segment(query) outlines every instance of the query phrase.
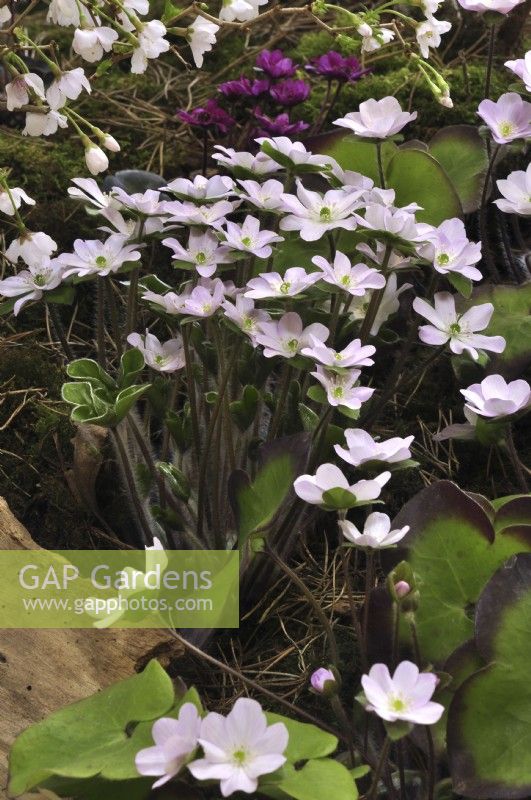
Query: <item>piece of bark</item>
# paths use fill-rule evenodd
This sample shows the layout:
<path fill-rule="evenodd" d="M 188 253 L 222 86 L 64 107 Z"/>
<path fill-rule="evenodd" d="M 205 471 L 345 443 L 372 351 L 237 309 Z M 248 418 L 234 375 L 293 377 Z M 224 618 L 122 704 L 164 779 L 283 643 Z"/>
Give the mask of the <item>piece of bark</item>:
<path fill-rule="evenodd" d="M 16 737 L 27 727 L 67 704 L 82 699 L 143 668 L 151 656 L 159 659 L 164 666 L 180 654 L 179 646 L 165 630 L 138 629 L 76 630 L 44 630 L 0 629 L 0 797 L 7 797 L 8 761 L 9 751 Z M 14 517 L 4 500 L 0 497 L 0 549 L 39 549 L 27 531 Z"/>

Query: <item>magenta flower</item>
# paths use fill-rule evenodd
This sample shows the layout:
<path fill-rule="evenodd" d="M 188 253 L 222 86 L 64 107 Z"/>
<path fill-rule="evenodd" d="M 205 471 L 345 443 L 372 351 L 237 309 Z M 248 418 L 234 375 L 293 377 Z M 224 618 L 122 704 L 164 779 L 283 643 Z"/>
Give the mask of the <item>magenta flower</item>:
<path fill-rule="evenodd" d="M 270 89 L 270 95 L 279 105 L 287 107 L 292 107 L 305 101 L 310 94 L 311 88 L 309 84 L 302 80 L 292 80 L 288 79 L 277 84 Z"/>
<path fill-rule="evenodd" d="M 416 665 L 408 661 L 403 661 L 396 669 L 392 677 L 387 666 L 383 664 L 374 664 L 367 675 L 363 675 L 361 680 L 366 699 L 366 710 L 374 712 L 381 718 L 388 722 L 405 721 L 415 724 L 428 725 L 433 724 L 440 719 L 444 711 L 444 705 L 430 701 L 438 682 L 437 676 L 432 673 L 420 673 Z"/>
<path fill-rule="evenodd" d="M 505 144 L 520 138 L 527 138 L 531 136 L 531 103 L 524 101 L 518 93 L 510 92 L 502 95 L 496 102 L 486 99 L 481 102 L 478 108 L 478 114 L 489 127 L 495 141 L 499 144 Z"/>
<path fill-rule="evenodd" d="M 192 126 L 199 127 L 205 130 L 226 134 L 235 123 L 234 119 L 225 110 L 220 107 L 215 99 L 209 99 L 206 103 L 204 107 L 195 108 L 190 111 L 180 111 L 176 114 L 180 120 Z"/>
<path fill-rule="evenodd" d="M 309 64 L 305 67 L 307 71 L 323 77 L 330 81 L 335 80 L 342 82 L 353 82 L 358 80 L 364 75 L 372 71 L 363 68 L 357 58 L 353 57 L 345 57 L 335 51 L 331 51 L 318 57 L 311 58 Z"/>
<path fill-rule="evenodd" d="M 254 116 L 260 126 L 257 132 L 258 136 L 282 136 L 301 133 L 309 127 L 309 124 L 302 121 L 292 122 L 286 112 L 280 114 L 273 118 L 263 113 L 261 109 L 257 107 L 254 112 Z"/>
<path fill-rule="evenodd" d="M 218 91 L 227 98 L 248 97 L 257 97 L 269 91 L 271 83 L 269 79 L 258 79 L 252 80 L 246 77 L 242 76 L 240 78 L 223 83 L 218 86 Z"/>
<path fill-rule="evenodd" d="M 334 692 L 337 686 L 337 682 L 333 672 L 329 669 L 322 667 L 313 672 L 310 678 L 311 687 L 316 693 L 321 694 L 331 691 Z"/>
<path fill-rule="evenodd" d="M 447 292 L 439 292 L 434 295 L 434 308 L 425 299 L 417 298 L 413 301 L 413 307 L 416 312 L 427 319 L 432 324 L 420 326 L 419 331 L 419 338 L 425 343 L 432 346 L 441 346 L 449 342 L 451 351 L 456 354 L 461 354 L 465 351 L 469 352 L 475 361 L 479 358 L 479 350 L 490 351 L 498 353 L 503 352 L 506 343 L 504 338 L 500 336 L 487 336 L 476 333 L 483 330 L 488 326 L 495 307 L 490 303 L 481 304 L 473 307 L 460 316 L 456 310 L 454 296 Z"/>
<path fill-rule="evenodd" d="M 281 50 L 273 50 L 275 51 L 264 50 L 257 58 L 255 63 L 257 70 L 262 71 L 272 78 L 276 79 L 294 77 L 297 67 L 290 58 L 285 57 Z"/>

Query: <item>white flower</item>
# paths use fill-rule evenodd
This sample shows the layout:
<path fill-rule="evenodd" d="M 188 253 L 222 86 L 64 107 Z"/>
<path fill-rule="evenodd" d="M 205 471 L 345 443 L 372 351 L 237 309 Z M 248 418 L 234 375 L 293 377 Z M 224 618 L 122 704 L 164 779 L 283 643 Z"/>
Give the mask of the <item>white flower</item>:
<path fill-rule="evenodd" d="M 23 202 L 29 205 L 35 205 L 35 200 L 28 196 L 26 192 L 19 187 L 13 187 L 9 192 L 0 190 L 0 212 L 10 216 L 14 215 L 16 210 L 18 210 Z"/>
<path fill-rule="evenodd" d="M 133 52 L 131 62 L 131 72 L 134 74 L 141 74 L 145 72 L 148 64 L 148 59 L 154 59 L 170 49 L 170 44 L 164 37 L 167 31 L 165 25 L 159 20 L 155 19 L 143 24 L 138 35 L 139 46 Z"/>
<path fill-rule="evenodd" d="M 72 46 L 73 50 L 85 60 L 91 63 L 99 61 L 103 56 L 104 52 L 110 52 L 114 43 L 118 38 L 118 34 L 113 28 L 103 26 L 85 29 L 76 29 L 73 40 Z"/>
<path fill-rule="evenodd" d="M 427 319 L 432 324 L 419 327 L 419 337 L 424 343 L 434 346 L 441 346 L 449 342 L 451 351 L 457 355 L 468 351 L 475 361 L 479 358 L 479 349 L 499 353 L 505 349 L 505 339 L 500 336 L 489 336 L 481 335 L 475 332 L 483 330 L 488 326 L 495 307 L 490 303 L 481 304 L 473 307 L 461 315 L 456 312 L 454 296 L 447 292 L 439 292 L 434 295 L 434 308 L 425 299 L 417 298 L 413 301 L 413 307 L 416 312 Z"/>
<path fill-rule="evenodd" d="M 424 21 L 418 24 L 416 28 L 416 36 L 422 56 L 429 59 L 429 47 L 438 48 L 441 42 L 441 35 L 449 31 L 452 26 L 451 22 L 438 20 L 431 16 Z"/>
<path fill-rule="evenodd" d="M 12 241 L 5 253 L 5 257 L 14 263 L 20 258 L 29 266 L 39 266 L 42 262 L 47 260 L 57 248 L 57 244 L 50 236 L 43 232 L 33 232 L 26 230 L 20 237 Z"/>
<path fill-rule="evenodd" d="M 80 67 L 69 71 L 63 72 L 55 78 L 46 91 L 46 99 L 49 105 L 52 110 L 57 110 L 63 107 L 68 99 L 73 100 L 77 99 L 84 88 L 90 95 L 91 91 L 91 87 L 83 69 Z"/>
<path fill-rule="evenodd" d="M 120 202 L 109 193 L 102 192 L 97 183 L 93 178 L 74 178 L 72 181 L 74 187 L 68 187 L 68 193 L 70 197 L 82 200 L 100 210 L 109 208 L 116 209 L 120 208 Z"/>
<path fill-rule="evenodd" d="M 363 675 L 361 681 L 367 702 L 366 709 L 374 712 L 383 719 L 389 722 L 401 720 L 416 724 L 427 725 L 436 723 L 444 712 L 444 705 L 430 701 L 438 683 L 438 677 L 432 673 L 419 673 L 418 667 L 410 661 L 404 661 L 399 664 L 391 678 L 388 667 L 383 664 L 374 664 L 367 675 Z"/>
<path fill-rule="evenodd" d="M 258 258 L 269 258 L 273 252 L 270 244 L 283 241 L 283 237 L 279 236 L 275 232 L 266 230 L 260 230 L 260 220 L 248 214 L 241 226 L 236 223 L 230 221 L 226 221 L 225 241 L 228 246 L 233 249 L 254 255 Z"/>
<path fill-rule="evenodd" d="M 174 315 L 183 314 L 185 303 L 190 295 L 191 289 L 190 290 L 179 295 L 174 292 L 168 292 L 164 295 L 160 295 L 150 291 L 145 292 L 142 296 L 143 300 L 163 309 L 168 315 Z"/>
<path fill-rule="evenodd" d="M 279 137 L 260 137 L 255 140 L 261 147 L 262 151 L 284 167 L 288 167 L 293 171 L 313 172 L 331 169 L 337 165 L 335 161 L 332 157 L 321 154 L 313 154 L 307 150 L 303 143 L 298 141 L 294 142 L 286 136 Z"/>
<path fill-rule="evenodd" d="M 128 343 L 140 350 L 144 357 L 146 364 L 155 370 L 164 373 L 174 372 L 185 367 L 185 359 L 182 338 L 171 339 L 161 343 L 157 337 L 146 331 L 145 337 L 135 333 L 130 334 L 127 338 Z"/>
<path fill-rule="evenodd" d="M 364 23 L 357 28 L 358 33 L 362 36 L 362 46 L 361 51 L 367 53 L 380 49 L 383 45 L 387 44 L 394 39 L 395 34 L 392 30 L 385 28 L 380 28 L 374 29 L 366 23 Z"/>
<path fill-rule="evenodd" d="M 193 756 L 198 746 L 201 727 L 201 719 L 195 706 L 191 703 L 186 703 L 180 708 L 178 719 L 168 718 L 160 718 L 153 724 L 152 735 L 155 745 L 138 752 L 135 759 L 136 768 L 141 775 L 148 776 L 162 776 L 153 784 L 152 789 L 160 787 L 175 777 Z"/>
<path fill-rule="evenodd" d="M 494 201 L 500 210 L 506 213 L 512 213 L 524 216 L 531 216 L 531 162 L 525 172 L 522 170 L 511 172 L 506 179 L 497 181 L 497 187 L 505 199 L 499 199 Z"/>
<path fill-rule="evenodd" d="M 361 548 L 382 549 L 393 546 L 397 543 L 406 535 L 411 526 L 405 526 L 400 529 L 391 530 L 391 521 L 388 515 L 380 512 L 373 512 L 367 518 L 362 532 L 351 522 L 347 520 L 339 520 L 338 524 L 344 537 L 351 543 Z"/>
<path fill-rule="evenodd" d="M 421 223 L 417 223 L 414 214 L 404 209 L 386 206 L 378 203 L 373 203 L 366 206 L 364 218 L 359 217 L 359 223 L 365 227 L 378 231 L 378 230 L 387 232 L 408 242 L 416 243 L 421 242 L 425 239 L 425 232 L 432 230 L 430 226 Z"/>
<path fill-rule="evenodd" d="M 328 367 L 347 369 L 355 367 L 371 366 L 375 363 L 371 357 L 376 351 L 375 347 L 371 345 L 361 346 L 361 339 L 355 339 L 340 352 L 328 347 L 321 341 L 310 335 L 311 345 L 302 349 L 302 354 Z"/>
<path fill-rule="evenodd" d="M 527 407 L 531 399 L 531 388 L 528 382 L 522 379 L 512 381 L 508 383 L 501 375 L 494 374 L 488 376 L 479 383 L 470 386 L 464 390 L 460 390 L 466 401 L 465 407 L 475 414 L 489 418 L 503 417 L 517 412 Z"/>
<path fill-rule="evenodd" d="M 218 279 L 202 279 L 201 284 L 195 287 L 185 299 L 184 304 L 184 312 L 191 315 L 204 318 L 212 316 L 221 305 L 224 299 L 225 289 L 223 282 Z"/>
<path fill-rule="evenodd" d="M 120 187 L 113 187 L 112 192 L 113 197 L 124 207 L 140 215 L 146 216 L 157 215 L 164 211 L 164 203 L 160 201 L 160 191 L 149 189 L 142 193 L 137 193 L 129 194 Z"/>
<path fill-rule="evenodd" d="M 453 272 L 460 274 L 472 280 L 481 280 L 482 276 L 481 272 L 472 265 L 481 260 L 481 243 L 470 242 L 467 237 L 464 224 L 459 218 L 452 218 L 444 221 L 438 228 L 434 228 L 429 232 L 423 234 L 428 244 L 419 247 L 419 254 L 431 262 L 437 272 L 444 275 Z"/>
<path fill-rule="evenodd" d="M 361 371 L 356 369 L 350 371 L 346 370 L 339 373 L 335 370 L 328 369 L 318 366 L 315 372 L 309 373 L 316 378 L 326 391 L 328 403 L 333 407 L 342 406 L 356 411 L 360 409 L 363 402 L 365 402 L 371 397 L 375 390 L 368 387 L 357 386 L 357 381 Z"/>
<path fill-rule="evenodd" d="M 212 46 L 216 43 L 216 36 L 220 26 L 198 15 L 193 23 L 188 28 L 188 40 L 196 67 L 202 68 L 204 59 L 204 53 L 212 50 Z"/>
<path fill-rule="evenodd" d="M 7 5 L 0 6 L 0 27 L 1 27 L 10 20 L 12 15 L 11 11 Z"/>
<path fill-rule="evenodd" d="M 171 249 L 175 260 L 193 264 L 199 275 L 208 278 L 214 274 L 219 263 L 230 263 L 232 259 L 229 249 L 225 246 L 220 244 L 218 239 L 212 231 L 202 231 L 192 228 L 189 237 L 186 249 L 176 238 L 167 238 L 162 240 L 162 244 Z"/>
<path fill-rule="evenodd" d="M 225 316 L 229 319 L 249 337 L 254 344 L 259 324 L 265 322 L 269 322 L 271 319 L 270 315 L 264 310 L 256 309 L 254 301 L 238 293 L 235 298 L 235 305 L 226 299 L 223 304 Z"/>
<path fill-rule="evenodd" d="M 209 205 L 202 205 L 198 206 L 191 202 L 171 201 L 160 204 L 163 210 L 171 215 L 168 219 L 168 222 L 174 222 L 183 223 L 189 225 L 197 225 L 210 226 L 218 229 L 224 224 L 226 215 L 233 211 L 238 204 L 226 200 L 222 200 Z"/>
<path fill-rule="evenodd" d="M 277 172 L 281 169 L 281 166 L 271 158 L 261 151 L 256 154 L 253 154 L 246 151 L 239 151 L 219 145 L 215 145 L 213 150 L 218 151 L 213 154 L 212 158 L 228 168 L 238 172 L 248 173 L 257 176 L 263 176 Z"/>
<path fill-rule="evenodd" d="M 138 261 L 141 257 L 141 253 L 135 249 L 136 245 L 132 244 L 126 244 L 126 238 L 120 234 L 113 234 L 104 241 L 75 239 L 74 244 L 74 253 L 64 253 L 58 256 L 58 261 L 66 268 L 64 276 L 76 275 L 82 277 L 94 274 L 105 276 L 119 271 L 124 264 Z"/>
<path fill-rule="evenodd" d="M 323 272 L 319 277 L 326 282 L 336 286 L 353 296 L 363 296 L 368 289 L 377 289 L 385 287 L 385 277 L 375 269 L 373 269 L 362 263 L 352 266 L 350 261 L 346 255 L 337 251 L 333 264 L 321 256 L 312 257 L 312 262 Z"/>
<path fill-rule="evenodd" d="M 345 495 L 341 498 L 351 506 L 355 504 L 365 504 L 378 498 L 384 485 L 388 482 L 391 476 L 391 472 L 383 472 L 372 480 L 360 480 L 351 486 L 340 469 L 335 464 L 325 463 L 318 468 L 314 476 L 308 474 L 298 477 L 294 483 L 294 490 L 299 497 L 306 502 L 315 505 L 328 505 L 323 495 L 335 489 L 342 489 L 352 497 Z"/>
<path fill-rule="evenodd" d="M 219 19 L 230 22 L 235 21 L 245 22 L 257 17 L 259 13 L 259 7 L 263 5 L 267 4 L 268 0 L 222 0 L 222 7 L 219 14 Z"/>
<path fill-rule="evenodd" d="M 358 226 L 353 213 L 354 209 L 359 207 L 359 199 L 361 195 L 361 191 L 346 193 L 341 190 L 329 190 L 323 195 L 317 192 L 305 189 L 300 180 L 297 180 L 297 196 L 289 194 L 282 194 L 282 209 L 288 213 L 280 222 L 280 229 L 286 231 L 299 231 L 302 239 L 306 241 L 315 241 L 319 239 L 328 231 L 338 228 L 353 230 Z"/>
<path fill-rule="evenodd" d="M 343 118 L 335 120 L 334 124 L 351 130 L 355 135 L 372 138 L 383 139 L 398 133 L 411 121 L 416 120 L 417 112 L 410 113 L 402 111 L 401 107 L 397 99 L 391 95 L 380 100 L 370 99 L 360 104 L 358 112 L 350 112 Z"/>
<path fill-rule="evenodd" d="M 518 77 L 524 81 L 525 87 L 528 92 L 531 92 L 531 50 L 525 54 L 524 58 L 505 62 L 505 66 L 514 72 Z"/>
<path fill-rule="evenodd" d="M 233 194 L 234 186 L 234 182 L 230 177 L 217 175 L 207 178 L 202 175 L 196 175 L 193 180 L 182 178 L 178 178 L 172 181 L 166 186 L 162 188 L 162 191 L 171 193 L 184 200 L 193 200 L 197 202 L 211 202 L 228 197 Z"/>
<path fill-rule="evenodd" d="M 64 129 L 69 125 L 66 117 L 58 112 L 53 110 L 47 113 L 27 112 L 25 119 L 25 126 L 22 131 L 22 135 L 27 135 L 36 137 L 41 135 L 46 136 L 52 135 L 56 133 L 59 127 Z"/>
<path fill-rule="evenodd" d="M 24 304 L 32 300 L 38 300 L 43 296 L 43 292 L 53 290 L 60 285 L 63 275 L 63 268 L 55 261 L 45 257 L 40 263 L 30 266 L 28 270 L 21 271 L 16 276 L 12 276 L 0 281 L 0 295 L 7 297 L 21 297 L 15 303 L 13 311 L 16 317 Z"/>
<path fill-rule="evenodd" d="M 393 314 L 399 309 L 399 296 L 413 285 L 406 283 L 399 288 L 397 288 L 398 279 L 396 273 L 392 273 L 389 277 L 380 302 L 377 313 L 370 331 L 370 336 L 376 336 L 382 326 L 389 318 Z M 360 316 L 354 313 L 354 318 Z"/>
<path fill-rule="evenodd" d="M 387 268 L 390 272 L 396 270 L 405 268 L 410 266 L 411 262 L 411 258 L 404 255 L 398 251 L 392 250 L 389 256 L 387 253 L 387 246 L 382 242 L 377 241 L 374 250 L 367 243 L 362 243 L 356 246 L 356 249 L 364 255 L 371 261 L 381 267 L 385 259 L 387 259 Z"/>
<path fill-rule="evenodd" d="M 246 698 L 239 698 L 228 715 L 224 717 L 216 713 L 210 713 L 202 720 L 199 741 L 203 749 L 203 757 L 189 764 L 188 768 L 196 780 L 220 780 L 221 796 L 226 797 L 238 791 L 250 794 L 257 791 L 259 777 L 276 771 L 287 761 L 283 754 L 288 744 L 288 731 L 284 723 L 276 723 L 268 726 L 266 717 L 258 701 Z"/>
<path fill-rule="evenodd" d="M 293 267 L 288 269 L 283 277 L 276 272 L 261 273 L 258 277 L 250 280 L 247 285 L 249 287 L 245 292 L 245 297 L 256 299 L 261 299 L 273 297 L 283 298 L 296 296 L 320 279 L 320 273 L 308 273 L 302 268 Z"/>
<path fill-rule="evenodd" d="M 106 170 L 110 164 L 107 156 L 103 150 L 98 146 L 92 143 L 85 148 L 85 162 L 91 174 L 96 175 Z"/>
<path fill-rule="evenodd" d="M 111 152 L 119 152 L 121 148 L 117 141 L 114 137 L 107 133 L 101 138 L 101 142 L 102 146 Z"/>
<path fill-rule="evenodd" d="M 80 22 L 79 7 L 76 0 L 51 0 L 48 11 L 47 20 L 62 26 L 79 26 Z"/>
<path fill-rule="evenodd" d="M 45 98 L 44 84 L 42 79 L 39 75 L 30 72 L 21 74 L 5 85 L 6 99 L 6 107 L 9 112 L 22 107 L 30 102 L 31 93 L 35 94 L 39 99 L 44 100 Z"/>
<path fill-rule="evenodd" d="M 383 441 L 377 441 L 365 430 L 352 428 L 344 430 L 348 450 L 338 445 L 334 445 L 335 452 L 345 461 L 356 468 L 365 463 L 377 461 L 392 464 L 398 463 L 407 459 L 411 458 L 410 446 L 414 438 L 412 435 L 405 438 L 396 437 Z"/>
<path fill-rule="evenodd" d="M 277 210 L 281 207 L 282 203 L 281 197 L 283 192 L 283 184 L 279 181 L 274 179 L 270 179 L 261 184 L 252 180 L 242 180 L 238 181 L 246 193 L 241 195 L 242 199 L 260 209 L 266 211 Z"/>
<path fill-rule="evenodd" d="M 269 358 L 276 356 L 282 356 L 288 358 L 293 358 L 306 346 L 311 343 L 310 335 L 324 342 L 329 334 L 328 328 L 319 323 L 313 323 L 304 329 L 301 317 L 296 312 L 288 312 L 277 321 L 260 323 L 258 332 L 256 336 L 256 342 L 264 347 L 264 357 Z"/>

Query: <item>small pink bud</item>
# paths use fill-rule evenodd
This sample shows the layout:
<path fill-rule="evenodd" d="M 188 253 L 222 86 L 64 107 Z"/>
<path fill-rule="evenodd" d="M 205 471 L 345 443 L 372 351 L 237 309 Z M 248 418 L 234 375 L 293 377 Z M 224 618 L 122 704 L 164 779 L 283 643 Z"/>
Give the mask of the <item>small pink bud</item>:
<path fill-rule="evenodd" d="M 96 175 L 106 170 L 109 165 L 108 159 L 102 149 L 96 145 L 93 144 L 85 149 L 85 158 L 88 169 L 92 175 Z"/>
<path fill-rule="evenodd" d="M 398 598 L 402 598 L 409 594 L 411 590 L 411 586 L 405 581 L 398 581 L 394 587 L 396 594 Z"/>
<path fill-rule="evenodd" d="M 101 142 L 104 148 L 112 152 L 119 152 L 121 148 L 119 144 L 115 138 L 109 134 L 105 134 Z"/>
<path fill-rule="evenodd" d="M 320 668 L 311 675 L 310 682 L 314 691 L 321 694 L 327 692 L 327 693 L 331 690 L 335 691 L 336 678 L 331 670 L 324 668 Z"/>

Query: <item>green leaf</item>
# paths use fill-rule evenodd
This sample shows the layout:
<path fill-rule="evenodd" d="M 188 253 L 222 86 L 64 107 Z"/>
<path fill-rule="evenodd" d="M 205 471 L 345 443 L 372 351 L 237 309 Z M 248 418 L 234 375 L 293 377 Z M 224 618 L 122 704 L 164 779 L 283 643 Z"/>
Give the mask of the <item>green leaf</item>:
<path fill-rule="evenodd" d="M 112 388 L 116 387 L 114 380 L 105 372 L 95 360 L 86 358 L 71 361 L 66 368 L 67 375 L 73 379 L 87 381 L 96 387 L 101 386 Z"/>
<path fill-rule="evenodd" d="M 299 403 L 298 406 L 299 413 L 304 430 L 310 432 L 316 429 L 319 422 L 319 415 L 303 403 Z"/>
<path fill-rule="evenodd" d="M 426 660 L 436 662 L 446 659 L 459 645 L 474 635 L 474 606 L 485 585 L 496 569 L 514 552 L 531 550 L 531 539 L 525 541 L 509 529 L 496 536 L 492 523 L 482 507 L 450 481 L 439 481 L 421 491 L 404 506 L 393 522 L 393 528 L 409 525 L 410 531 L 399 546 L 407 549 L 407 559 L 415 574 L 420 595 L 420 602 L 416 617 L 421 652 Z M 403 557 L 398 549 L 397 561 Z"/>
<path fill-rule="evenodd" d="M 118 374 L 118 384 L 121 389 L 129 388 L 144 367 L 145 363 L 144 357 L 141 351 L 137 348 L 130 348 L 123 353 L 120 363 L 120 368 Z"/>
<path fill-rule="evenodd" d="M 127 414 L 139 398 L 149 390 L 151 384 L 144 384 L 139 386 L 132 386 L 121 391 L 117 394 L 114 406 L 117 422 L 121 421 Z"/>
<path fill-rule="evenodd" d="M 459 198 L 450 180 L 441 165 L 429 154 L 421 150 L 398 150 L 386 169 L 386 181 L 389 188 L 393 188 L 396 193 L 395 205 L 404 206 L 414 202 L 418 203 L 423 210 L 416 213 L 418 221 L 438 225 L 449 218 L 462 216 L 462 210 Z"/>
<path fill-rule="evenodd" d="M 307 397 L 317 403 L 324 404 L 328 402 L 326 392 L 324 388 L 320 384 L 316 384 L 309 387 L 307 393 Z"/>
<path fill-rule="evenodd" d="M 287 727 L 289 735 L 289 742 L 285 754 L 288 762 L 293 763 L 310 759 L 319 759 L 329 755 L 335 751 L 338 745 L 338 740 L 334 735 L 327 732 L 310 723 L 303 723 L 272 712 L 265 712 L 269 726 L 280 721 Z"/>
<path fill-rule="evenodd" d="M 189 483 L 184 473 L 172 464 L 164 462 L 158 462 L 156 466 L 158 471 L 165 476 L 174 494 L 180 499 L 186 502 L 189 498 L 191 492 Z"/>
<path fill-rule="evenodd" d="M 302 433 L 280 439 L 269 445 L 263 447 L 261 451 L 261 463 L 253 483 L 245 472 L 238 470 L 231 475 L 229 481 L 229 497 L 236 516 L 241 547 L 252 533 L 269 525 L 273 520 L 291 491 L 294 480 L 302 471 L 302 465 L 305 461 L 309 440 L 308 434 Z"/>
<path fill-rule="evenodd" d="M 429 146 L 429 151 L 442 167 L 450 179 L 459 197 L 463 211 L 466 214 L 479 210 L 485 175 L 488 164 L 488 158 L 484 141 L 475 125 L 455 125 L 440 129 L 431 140 Z"/>
<path fill-rule="evenodd" d="M 250 385 L 246 385 L 243 390 L 241 399 L 230 403 L 230 413 L 238 427 L 242 432 L 248 429 L 254 420 L 256 415 L 260 398 L 260 394 L 254 386 Z"/>
<path fill-rule="evenodd" d="M 511 558 L 490 580 L 479 599 L 476 616 L 476 647 L 487 666 L 477 671 L 461 685 L 450 706 L 448 722 L 448 742 L 451 772 L 454 789 L 457 793 L 476 798 L 527 798 L 531 793 L 531 688 L 529 680 L 529 665 L 531 654 L 531 554 L 523 553 Z"/>
<path fill-rule="evenodd" d="M 92 406 L 93 396 L 91 384 L 87 382 L 80 382 L 78 383 L 71 382 L 63 384 L 61 391 L 62 399 L 66 402 L 75 405 L 85 405 Z"/>
<path fill-rule="evenodd" d="M 335 131 L 310 138 L 306 143 L 308 149 L 315 153 L 321 153 L 333 156 L 343 169 L 355 171 L 372 179 L 376 185 L 380 186 L 380 181 L 377 156 L 377 148 L 375 143 L 365 140 L 343 131 Z M 393 141 L 384 141 L 382 145 L 382 161 L 385 173 L 392 158 L 399 149 Z"/>
<path fill-rule="evenodd" d="M 282 779 L 274 787 L 295 800 L 321 800 L 325 797 L 331 797 L 335 800 L 356 800 L 359 796 L 355 781 L 345 766 L 332 759 L 316 759 L 308 761 L 301 769 L 284 768 Z"/>
<path fill-rule="evenodd" d="M 468 278 L 456 272 L 449 272 L 447 277 L 452 286 L 466 299 L 470 298 L 472 293 L 473 287 L 472 281 Z"/>
<path fill-rule="evenodd" d="M 133 760 L 136 752 L 152 743 L 151 732 L 152 722 L 170 710 L 174 703 L 174 692 L 171 679 L 157 661 L 152 660 L 143 672 L 108 688 L 84 700 L 64 708 L 25 730 L 15 741 L 10 755 L 10 794 L 18 795 L 28 791 L 54 776 L 79 780 L 83 780 L 96 776 L 110 780 L 123 780 L 138 777 Z"/>
<path fill-rule="evenodd" d="M 46 293 L 46 302 L 63 305 L 71 305 L 75 298 L 75 289 L 72 285 L 64 284 Z"/>

